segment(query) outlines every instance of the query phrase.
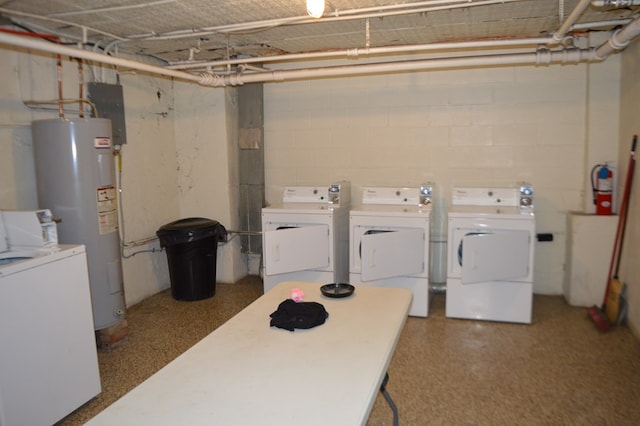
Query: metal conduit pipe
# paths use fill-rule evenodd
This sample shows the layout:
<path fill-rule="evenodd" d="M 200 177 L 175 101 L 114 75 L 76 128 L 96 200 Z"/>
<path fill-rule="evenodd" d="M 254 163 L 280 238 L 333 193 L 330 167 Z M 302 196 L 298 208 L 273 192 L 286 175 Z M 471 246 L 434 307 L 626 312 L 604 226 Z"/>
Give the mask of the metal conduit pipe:
<path fill-rule="evenodd" d="M 467 68 L 487 66 L 520 65 L 548 65 L 554 63 L 577 63 L 589 61 L 593 58 L 593 49 L 571 49 L 555 51 L 543 49 L 530 53 L 474 56 L 393 62 L 305 69 L 277 70 L 247 74 L 238 73 L 225 75 L 210 73 L 201 73 L 200 85 L 217 87 L 262 82 L 268 82 L 314 78 L 359 75 L 453 68 Z"/>
<path fill-rule="evenodd" d="M 457 9 L 525 1 L 526 0 L 478 0 L 474 2 L 467 0 L 453 0 L 447 1 L 431 0 L 427 1 L 383 6 L 361 9 L 348 9 L 325 14 L 321 19 L 311 18 L 307 15 L 301 16 L 223 25 L 219 26 L 186 29 L 171 31 L 159 34 L 152 33 L 136 34 L 128 36 L 128 40 L 158 40 L 201 37 L 214 33 L 231 33 L 241 31 L 263 30 L 280 26 L 291 25 L 325 23 L 338 21 L 364 19 L 374 17 L 380 18 L 391 16 L 429 12 L 443 10 L 452 10 Z"/>
<path fill-rule="evenodd" d="M 429 286 L 429 292 L 432 294 L 446 294 L 446 283 L 430 283 Z"/>
<path fill-rule="evenodd" d="M 2 7 L 0 7 L 0 13 L 1 13 L 7 16 L 16 16 L 25 17 L 56 23 L 65 26 L 80 28 L 85 26 L 66 21 L 30 13 L 22 12 Z M 93 28 L 87 27 L 91 32 L 115 39 L 122 39 L 122 38 L 113 34 Z M 29 28 L 36 28 L 42 32 L 50 32 L 50 29 L 29 23 Z M 66 38 L 74 39 L 78 41 L 80 40 L 76 37 L 64 36 Z M 63 39 L 63 35 L 60 32 L 56 32 L 59 37 Z"/>
<path fill-rule="evenodd" d="M 162 75 L 188 81 L 200 81 L 199 76 L 180 71 L 172 70 L 166 68 L 106 55 L 101 54 L 87 50 L 74 48 L 55 44 L 27 37 L 23 37 L 0 32 L 0 43 L 40 51 L 59 54 L 101 63 L 118 66 L 159 75 Z"/>
<path fill-rule="evenodd" d="M 600 61 L 605 59 L 614 52 L 624 49 L 632 39 L 640 35 L 640 16 L 636 16 L 631 22 L 621 29 L 616 30 L 609 39 L 595 50 L 595 58 Z"/>
<path fill-rule="evenodd" d="M 632 20 L 627 18 L 627 19 L 608 20 L 604 21 L 590 22 L 580 23 L 572 25 L 571 31 L 576 30 L 592 29 L 609 27 L 613 27 L 620 26 L 628 24 Z"/>
<path fill-rule="evenodd" d="M 58 13 L 49 14 L 48 17 L 54 17 L 77 16 L 82 15 L 102 13 L 114 11 L 118 11 L 136 9 L 149 7 L 161 5 L 169 3 L 176 3 L 180 0 L 159 0 L 146 3 L 136 4 L 132 5 L 116 6 L 105 7 L 99 8 L 76 10 Z"/>

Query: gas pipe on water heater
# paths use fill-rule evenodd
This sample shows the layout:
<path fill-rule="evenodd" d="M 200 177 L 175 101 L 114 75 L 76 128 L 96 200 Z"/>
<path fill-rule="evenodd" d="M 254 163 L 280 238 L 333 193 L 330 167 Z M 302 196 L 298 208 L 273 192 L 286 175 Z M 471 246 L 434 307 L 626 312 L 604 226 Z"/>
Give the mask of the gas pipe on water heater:
<path fill-rule="evenodd" d="M 613 172 L 606 162 L 601 164 L 596 164 L 591 171 L 591 181 L 593 196 L 593 201 L 596 207 L 596 215 L 611 215 L 613 212 L 613 190 L 614 186 L 613 181 Z"/>

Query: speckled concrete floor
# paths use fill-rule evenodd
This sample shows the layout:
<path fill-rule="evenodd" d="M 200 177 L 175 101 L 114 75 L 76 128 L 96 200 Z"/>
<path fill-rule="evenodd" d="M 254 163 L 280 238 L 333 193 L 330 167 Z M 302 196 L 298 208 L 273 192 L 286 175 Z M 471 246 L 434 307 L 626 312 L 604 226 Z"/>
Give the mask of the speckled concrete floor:
<path fill-rule="evenodd" d="M 562 297 L 535 296 L 533 325 L 522 325 L 446 319 L 444 315 L 444 295 L 432 296 L 429 319 L 409 317 L 389 369 L 390 380 L 387 388 L 399 410 L 400 425 L 640 425 L 640 343 L 626 327 L 617 327 L 606 333 L 598 331 L 587 316 L 586 309 L 567 306 Z M 235 284 L 218 284 L 214 298 L 193 302 L 179 302 L 172 299 L 169 290 L 156 295 L 127 310 L 130 335 L 119 346 L 99 353 L 103 391 L 100 395 L 63 420 L 61 426 L 82 424 L 245 307 L 263 292 L 259 277 L 248 277 Z M 371 426 L 392 425 L 393 415 L 381 394 L 376 401 L 367 424 Z"/>

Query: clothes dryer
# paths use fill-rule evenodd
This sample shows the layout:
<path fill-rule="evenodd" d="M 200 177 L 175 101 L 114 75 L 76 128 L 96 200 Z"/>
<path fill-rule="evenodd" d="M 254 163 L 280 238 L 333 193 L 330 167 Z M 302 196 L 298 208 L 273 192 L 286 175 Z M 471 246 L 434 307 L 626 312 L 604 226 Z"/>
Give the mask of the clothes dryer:
<path fill-rule="evenodd" d="M 514 188 L 453 188 L 452 205 L 448 215 L 448 254 L 446 305 L 446 317 L 457 318 L 522 323 L 531 323 L 533 291 L 533 269 L 535 238 L 535 219 L 533 207 L 533 187 L 525 185 Z"/>
<path fill-rule="evenodd" d="M 281 205 L 262 208 L 262 227 L 263 259 L 262 274 L 265 293 L 281 281 L 305 281 L 325 283 L 348 282 L 348 227 L 350 200 L 350 182 L 342 181 L 326 187 L 302 186 L 285 186 Z"/>
<path fill-rule="evenodd" d="M 409 315 L 414 316 L 427 317 L 429 304 L 429 256 L 432 185 L 426 185 L 416 188 L 364 187 L 363 192 L 362 205 L 350 211 L 349 229 L 349 282 L 354 285 L 368 285 L 405 288 L 413 291 L 413 299 Z"/>

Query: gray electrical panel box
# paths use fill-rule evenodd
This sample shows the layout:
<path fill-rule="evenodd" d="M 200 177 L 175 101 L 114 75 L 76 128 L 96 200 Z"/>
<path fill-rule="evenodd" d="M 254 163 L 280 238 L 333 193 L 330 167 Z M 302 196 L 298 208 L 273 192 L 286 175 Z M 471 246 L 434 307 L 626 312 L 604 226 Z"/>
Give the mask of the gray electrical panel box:
<path fill-rule="evenodd" d="M 112 143 L 115 145 L 121 145 L 126 143 L 126 131 L 124 109 L 123 90 L 121 85 L 117 85 L 102 83 L 92 82 L 87 84 L 88 94 L 89 99 L 96 107 L 99 117 L 110 119 L 112 124 Z"/>

